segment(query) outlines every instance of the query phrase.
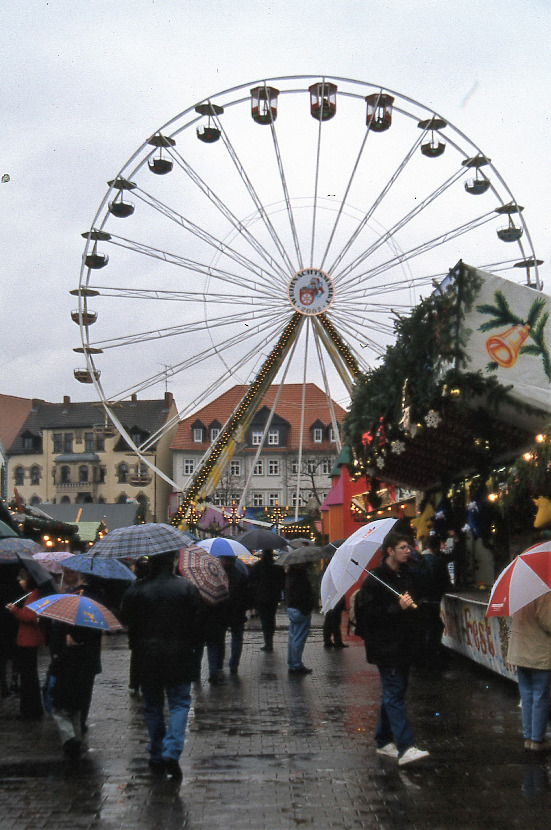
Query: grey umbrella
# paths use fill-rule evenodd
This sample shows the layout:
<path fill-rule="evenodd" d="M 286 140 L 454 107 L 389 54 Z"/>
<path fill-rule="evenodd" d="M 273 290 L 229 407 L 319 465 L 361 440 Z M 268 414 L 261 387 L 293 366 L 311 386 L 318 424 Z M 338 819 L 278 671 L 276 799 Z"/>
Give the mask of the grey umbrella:
<path fill-rule="evenodd" d="M 254 528 L 245 532 L 238 537 L 238 541 L 245 546 L 248 550 L 279 549 L 285 549 L 288 545 L 288 541 L 271 531 L 263 528 Z"/>
<path fill-rule="evenodd" d="M 109 532 L 101 539 L 96 542 L 87 552 L 88 557 L 92 556 L 100 558 L 138 558 L 142 556 L 153 556 L 179 550 L 192 544 L 190 538 L 183 532 L 170 525 L 162 523 L 144 523 L 115 529 Z"/>
<path fill-rule="evenodd" d="M 282 566 L 315 562 L 323 559 L 330 558 L 326 552 L 322 548 L 311 545 L 309 545 L 281 554 L 277 559 L 276 564 Z"/>

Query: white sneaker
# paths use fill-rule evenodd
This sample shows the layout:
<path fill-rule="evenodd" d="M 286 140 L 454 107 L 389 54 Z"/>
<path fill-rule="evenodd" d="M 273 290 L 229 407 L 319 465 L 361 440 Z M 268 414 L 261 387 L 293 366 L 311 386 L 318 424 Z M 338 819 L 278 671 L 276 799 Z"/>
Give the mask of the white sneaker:
<path fill-rule="evenodd" d="M 398 765 L 405 765 L 412 762 L 428 757 L 430 753 L 427 751 L 421 750 L 413 746 L 406 750 L 402 756 L 398 760 Z"/>
<path fill-rule="evenodd" d="M 389 743 L 384 746 L 376 748 L 376 753 L 379 755 L 393 758 L 397 758 L 399 753 L 397 748 L 394 743 Z"/>

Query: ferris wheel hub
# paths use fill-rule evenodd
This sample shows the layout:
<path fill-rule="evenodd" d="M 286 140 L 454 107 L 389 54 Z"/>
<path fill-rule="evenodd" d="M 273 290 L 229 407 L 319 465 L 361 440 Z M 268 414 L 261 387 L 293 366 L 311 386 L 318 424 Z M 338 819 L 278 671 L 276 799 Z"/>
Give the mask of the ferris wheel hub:
<path fill-rule="evenodd" d="M 316 316 L 327 311 L 332 304 L 334 297 L 334 285 L 330 276 L 322 270 L 314 268 L 306 268 L 298 271 L 293 275 L 288 285 L 288 297 L 294 309 L 305 316 Z"/>

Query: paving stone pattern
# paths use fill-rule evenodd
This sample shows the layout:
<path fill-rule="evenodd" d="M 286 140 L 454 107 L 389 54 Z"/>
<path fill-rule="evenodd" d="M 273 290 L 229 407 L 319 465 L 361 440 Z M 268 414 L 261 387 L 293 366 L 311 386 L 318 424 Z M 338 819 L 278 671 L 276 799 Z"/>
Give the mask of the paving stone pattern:
<path fill-rule="evenodd" d="M 452 654 L 446 667 L 439 672 L 413 671 L 408 698 L 409 712 L 418 744 L 432 753 L 429 759 L 400 769 L 394 760 L 377 757 L 372 737 L 378 709 L 379 683 L 376 670 L 366 664 L 362 643 L 354 640 L 346 650 L 324 650 L 320 627 L 312 631 L 305 650 L 304 661 L 315 669 L 311 676 L 288 677 L 286 665 L 286 630 L 281 616 L 273 655 L 260 652 L 261 634 L 254 628 L 246 632 L 240 675 L 215 688 L 207 683 L 205 666 L 202 684 L 194 684 L 194 701 L 182 763 L 184 778 L 180 784 L 152 778 L 147 767 L 146 738 L 139 699 L 127 695 L 128 653 L 125 634 L 107 637 L 103 654 L 103 674 L 97 678 L 90 718 L 88 749 L 79 765 L 67 767 L 62 759 L 55 727 L 49 718 L 36 725 L 16 721 L 17 699 L 11 697 L 0 703 L 0 830 L 81 830 L 192 828 L 272 830 L 291 828 L 356 828 L 442 830 L 449 828 L 513 828 L 547 830 L 551 827 L 550 758 L 523 751 L 516 686 Z"/>

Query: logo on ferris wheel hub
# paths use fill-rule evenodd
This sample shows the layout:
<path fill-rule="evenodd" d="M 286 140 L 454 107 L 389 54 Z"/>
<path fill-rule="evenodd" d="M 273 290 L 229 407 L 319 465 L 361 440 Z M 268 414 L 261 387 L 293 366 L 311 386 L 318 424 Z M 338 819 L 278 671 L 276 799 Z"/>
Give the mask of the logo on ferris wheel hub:
<path fill-rule="evenodd" d="M 288 296 L 293 308 L 304 315 L 313 316 L 323 313 L 331 306 L 334 298 L 334 287 L 331 278 L 324 272 L 318 269 L 306 268 L 295 273 L 288 284 Z"/>

